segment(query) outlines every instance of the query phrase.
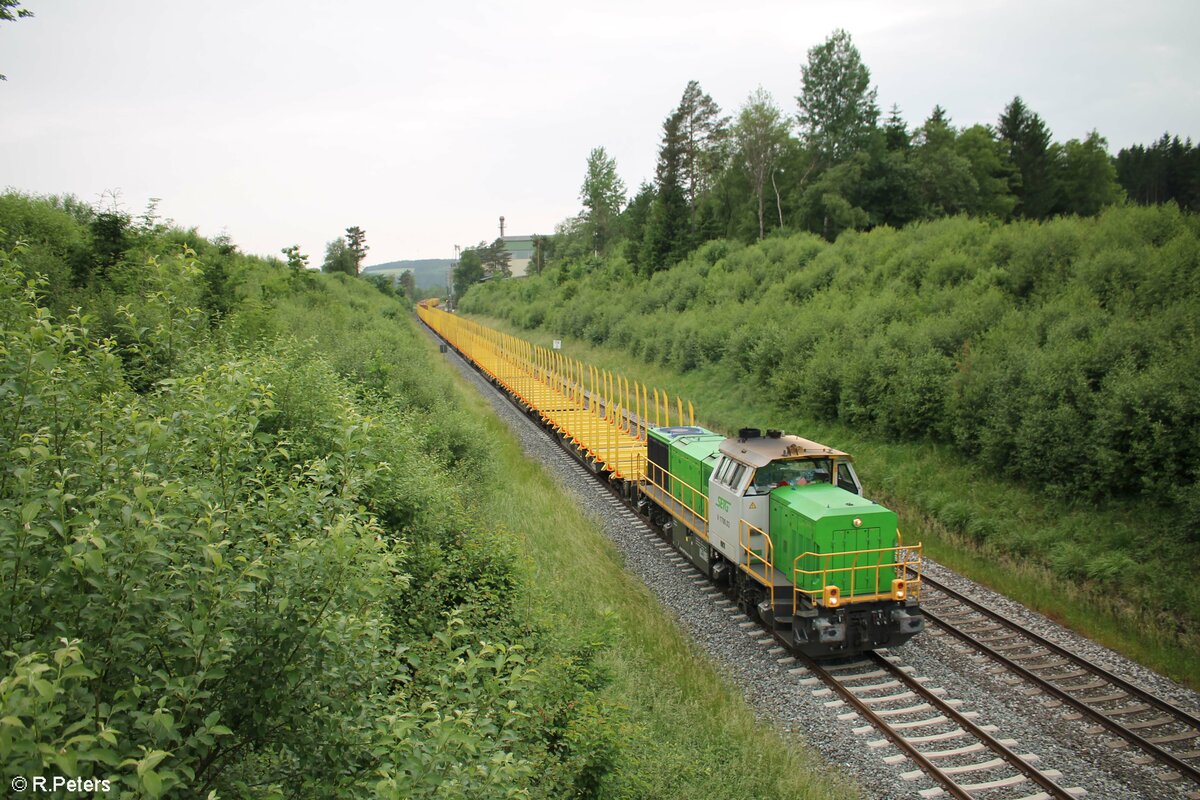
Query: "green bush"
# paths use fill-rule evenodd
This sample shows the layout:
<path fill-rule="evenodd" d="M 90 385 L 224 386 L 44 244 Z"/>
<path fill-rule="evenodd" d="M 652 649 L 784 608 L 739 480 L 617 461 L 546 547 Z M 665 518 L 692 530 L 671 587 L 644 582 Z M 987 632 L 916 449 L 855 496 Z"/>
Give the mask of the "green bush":
<path fill-rule="evenodd" d="M 65 258 L 61 238 L 83 230 L 43 201 L 5 197 L 5 214 L 28 203 L 30 218 L 58 220 L 44 241 L 0 253 L 0 550 L 9 571 L 0 586 L 0 737 L 6 776 L 55 772 L 69 777 L 113 779 L 119 796 L 338 797 L 355 795 L 543 797 L 597 795 L 621 752 L 612 711 L 597 693 L 604 684 L 576 658 L 577 642 L 550 637 L 530 607 L 526 572 L 511 536 L 480 526 L 473 487 L 488 474 L 479 431 L 453 403 L 446 379 L 434 379 L 428 351 L 395 301 L 342 275 L 296 280 L 282 264 L 241 257 L 231 246 L 156 226 L 131 229 L 128 248 L 75 294 L 89 314 L 66 314 L 44 303 L 53 293 L 44 278 L 31 280 L 26 256 Z"/>

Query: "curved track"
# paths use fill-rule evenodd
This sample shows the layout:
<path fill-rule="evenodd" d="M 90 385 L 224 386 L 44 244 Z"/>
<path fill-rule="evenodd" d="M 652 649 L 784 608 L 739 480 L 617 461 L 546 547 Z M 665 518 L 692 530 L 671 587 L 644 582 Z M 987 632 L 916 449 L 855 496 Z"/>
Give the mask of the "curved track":
<path fill-rule="evenodd" d="M 1076 719 L 1087 719 L 1095 724 L 1088 732 L 1094 734 L 1107 733 L 1119 738 L 1112 744 L 1117 747 L 1132 745 L 1145 753 L 1138 763 L 1159 763 L 1168 769 L 1158 776 L 1165 781 L 1190 780 L 1200 788 L 1200 718 L 1152 694 L 1105 669 L 1027 629 L 1000 614 L 923 574 L 924 591 L 922 595 L 922 608 L 927 620 L 995 661 L 1039 691 L 1074 709 Z"/>

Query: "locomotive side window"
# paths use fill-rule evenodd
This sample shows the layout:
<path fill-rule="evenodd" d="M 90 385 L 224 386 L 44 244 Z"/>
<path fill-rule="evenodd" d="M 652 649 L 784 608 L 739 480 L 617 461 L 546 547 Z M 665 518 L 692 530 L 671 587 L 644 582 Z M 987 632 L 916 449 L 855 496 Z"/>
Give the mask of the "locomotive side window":
<path fill-rule="evenodd" d="M 741 464 L 737 464 L 735 469 L 733 469 L 727 480 L 727 485 L 736 490 L 740 486 L 742 479 L 746 473 L 747 467 Z"/>
<path fill-rule="evenodd" d="M 725 476 L 728 474 L 732 460 L 727 457 L 722 457 L 721 461 L 713 472 L 713 479 L 719 482 L 724 483 Z"/>
<path fill-rule="evenodd" d="M 837 484 L 839 488 L 853 493 L 858 494 L 860 490 L 858 483 L 854 474 L 848 463 L 843 462 L 838 464 L 837 471 Z"/>

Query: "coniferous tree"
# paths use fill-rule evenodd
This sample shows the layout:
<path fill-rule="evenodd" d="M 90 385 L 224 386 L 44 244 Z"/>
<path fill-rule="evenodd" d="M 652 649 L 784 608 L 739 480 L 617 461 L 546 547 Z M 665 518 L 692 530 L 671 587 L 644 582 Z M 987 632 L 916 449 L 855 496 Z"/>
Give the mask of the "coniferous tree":
<path fill-rule="evenodd" d="M 488 277 L 511 277 L 511 254 L 505 245 L 503 239 L 498 237 L 489 245 L 481 241 L 476 249 L 480 257 L 484 275 Z"/>
<path fill-rule="evenodd" d="M 655 198 L 655 190 L 652 184 L 643 182 L 638 191 L 627 205 L 622 215 L 626 239 L 624 249 L 625 258 L 637 273 L 650 270 L 643 270 L 643 250 L 649 218 Z"/>
<path fill-rule="evenodd" d="M 365 232 L 359 226 L 354 226 L 346 229 L 346 233 L 347 249 L 352 255 L 354 263 L 353 275 L 357 276 L 361 270 L 362 263 L 369 248 L 365 243 Z"/>
<path fill-rule="evenodd" d="M 721 116 L 719 107 L 708 94 L 703 92 L 698 82 L 693 80 L 687 84 L 676 113 L 679 118 L 679 134 L 681 142 L 680 182 L 688 205 L 690 222 L 694 231 L 699 196 L 710 187 L 726 161 L 725 151 L 728 138 L 728 118 Z"/>
<path fill-rule="evenodd" d="M 1174 201 L 1183 209 L 1193 211 L 1200 210 L 1200 143 L 1194 146 L 1190 138 L 1181 141 L 1179 137 L 1166 133 L 1149 148 L 1142 145 L 1122 149 L 1117 155 L 1116 166 L 1118 180 L 1131 199 L 1141 204 L 1156 204 Z"/>
<path fill-rule="evenodd" d="M 1030 111 L 1018 95 L 1005 109 L 999 120 L 998 131 L 1001 140 L 1007 144 L 1009 157 L 1016 168 L 1020 179 L 1012 188 L 1017 199 L 1016 214 L 1029 219 L 1047 219 L 1060 209 L 1060 191 L 1056 163 L 1060 150 L 1052 144 L 1051 133 L 1039 115 Z"/>
<path fill-rule="evenodd" d="M 685 143 L 683 139 L 681 114 L 677 111 L 670 115 L 664 123 L 664 134 L 656 169 L 655 198 L 651 206 L 645 232 L 641 264 L 646 271 L 652 272 L 667 268 L 685 254 L 688 248 L 689 208 L 683 184 L 684 156 Z"/>
<path fill-rule="evenodd" d="M 885 143 L 888 151 L 908 151 L 912 141 L 912 137 L 908 130 L 907 125 L 901 116 L 899 105 L 893 104 L 884 125 Z"/>

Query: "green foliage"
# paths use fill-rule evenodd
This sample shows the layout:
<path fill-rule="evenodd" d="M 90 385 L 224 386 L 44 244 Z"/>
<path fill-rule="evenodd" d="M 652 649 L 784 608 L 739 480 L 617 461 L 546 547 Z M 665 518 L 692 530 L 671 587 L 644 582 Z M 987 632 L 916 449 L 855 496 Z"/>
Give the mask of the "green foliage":
<path fill-rule="evenodd" d="M 625 185 L 616 172 L 616 161 L 607 154 L 603 147 L 596 147 L 589 154 L 585 179 L 580 191 L 580 199 L 585 209 L 583 216 L 589 240 L 596 254 L 605 252 L 610 241 L 614 238 L 617 219 L 625 202 Z"/>
<path fill-rule="evenodd" d="M 357 276 L 360 271 L 367 252 L 370 248 L 365 242 L 365 232 L 358 226 L 353 226 L 346 229 L 346 249 L 351 255 L 354 265 L 353 275 Z"/>
<path fill-rule="evenodd" d="M 330 241 L 327 245 L 325 258 L 321 270 L 326 273 L 340 273 L 355 276 L 358 270 L 358 262 L 354 252 L 342 238 Z"/>
<path fill-rule="evenodd" d="M 1181 208 L 1190 211 L 1200 210 L 1200 145 L 1194 145 L 1190 137 L 1184 140 L 1166 133 L 1149 147 L 1138 145 L 1122 149 L 1117 155 L 1115 164 L 1118 180 L 1130 199 L 1141 204 L 1158 204 L 1174 202 Z"/>
<path fill-rule="evenodd" d="M 548 277 L 523 284 L 519 295 L 496 285 L 469 297 L 464 307 L 524 324 L 534 320 L 557 333 L 628 348 L 644 359 L 686 372 L 712 365 L 728 368 L 774 398 L 819 420 L 838 420 L 890 437 L 948 442 L 997 473 L 1031 481 L 1057 496 L 1096 500 L 1142 497 L 1184 510 L 1192 507 L 1200 468 L 1197 451 L 1200 333 L 1194 324 L 1200 313 L 1193 277 L 1200 257 L 1200 225 L 1175 209 L 1110 208 L 1094 220 L 1072 219 L 1002 226 L 963 219 L 941 220 L 898 232 L 880 228 L 868 235 L 844 235 L 832 246 L 803 235 L 742 249 L 712 242 L 669 271 L 649 278 L 618 279 L 615 263 L 560 284 Z M 1182 532 L 1200 538 L 1193 525 Z"/>
<path fill-rule="evenodd" d="M 821 44 L 809 49 L 807 62 L 802 68 L 802 92 L 797 98 L 799 109 L 798 120 L 805 145 L 823 160 L 832 163 L 840 162 L 861 147 L 878 119 L 879 111 L 876 102 L 876 90 L 870 87 L 870 71 L 862 62 L 860 54 L 846 31 L 837 29 Z"/>
<path fill-rule="evenodd" d="M 290 266 L 246 258 L 231 245 L 146 222 L 119 226 L 128 238 L 120 255 L 75 295 L 95 316 L 57 313 L 43 303 L 48 288 L 24 260 L 35 251 L 46 261 L 89 246 L 87 222 L 46 201 L 6 195 L 0 206 L 35 243 L 0 250 L 0 547 L 6 572 L 0 584 L 0 735 L 5 777 L 52 772 L 69 777 L 113 779 L 118 796 L 333 797 L 370 795 L 548 797 L 600 794 L 622 750 L 596 673 L 578 667 L 576 642 L 552 637 L 530 617 L 525 571 L 511 537 L 480 524 L 473 489 L 485 474 L 478 429 L 453 405 L 448 385 L 431 376 L 430 354 L 397 302 L 344 275 L 309 276 L 293 249 Z M 205 302 L 217 293 L 229 304 L 222 311 Z"/>
<path fill-rule="evenodd" d="M 478 251 L 473 249 L 469 249 L 463 252 L 453 273 L 454 288 L 456 297 L 462 297 L 470 287 L 482 279 L 484 275 L 482 260 Z"/>
<path fill-rule="evenodd" d="M 34 13 L 27 9 L 21 8 L 20 0 L 0 0 L 0 21 L 12 21 L 16 19 L 32 17 Z M 0 80 L 7 80 L 6 75 L 0 74 Z"/>

